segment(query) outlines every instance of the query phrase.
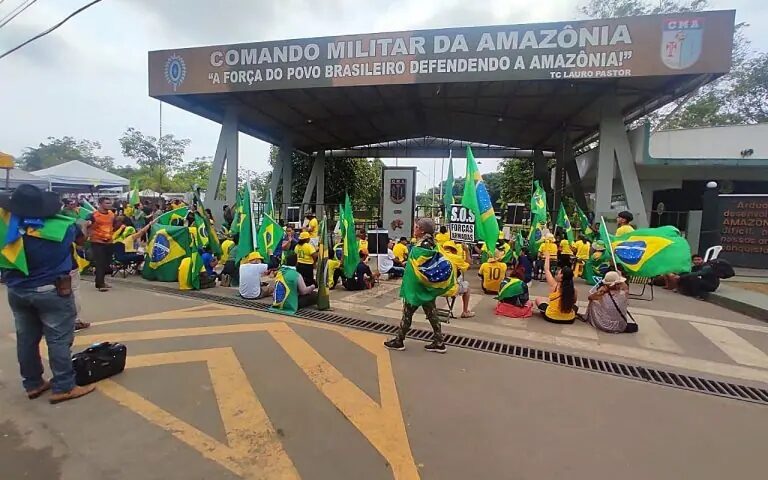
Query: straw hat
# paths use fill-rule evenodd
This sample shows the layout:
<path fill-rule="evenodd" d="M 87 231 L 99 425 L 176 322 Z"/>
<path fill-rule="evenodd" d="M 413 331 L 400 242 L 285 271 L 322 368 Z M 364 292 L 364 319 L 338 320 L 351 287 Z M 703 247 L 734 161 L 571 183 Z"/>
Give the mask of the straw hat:
<path fill-rule="evenodd" d="M 620 273 L 616 271 L 610 271 L 605 274 L 603 280 L 603 284 L 608 286 L 612 286 L 626 282 L 626 278 L 622 277 Z"/>

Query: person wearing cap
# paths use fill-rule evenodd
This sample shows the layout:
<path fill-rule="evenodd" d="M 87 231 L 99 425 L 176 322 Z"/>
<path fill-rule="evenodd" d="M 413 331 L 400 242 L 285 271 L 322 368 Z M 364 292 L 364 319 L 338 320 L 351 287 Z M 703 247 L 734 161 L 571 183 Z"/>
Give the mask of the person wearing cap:
<path fill-rule="evenodd" d="M 262 282 L 262 277 L 268 273 L 269 268 L 267 264 L 263 263 L 263 256 L 258 252 L 251 252 L 241 264 L 239 268 L 239 293 L 242 298 L 253 300 L 266 297 L 271 296 L 273 292 L 273 285 Z"/>
<path fill-rule="evenodd" d="M 537 264 L 536 265 L 536 271 L 540 281 L 544 281 L 542 274 L 544 268 L 544 264 L 546 259 L 557 261 L 558 255 L 558 247 L 555 241 L 555 236 L 551 233 L 546 233 L 539 248 Z"/>
<path fill-rule="evenodd" d="M 315 248 L 317 248 L 319 244 L 319 224 L 314 212 L 308 211 L 306 215 L 307 223 L 306 230 L 309 234 L 309 243 Z"/>
<path fill-rule="evenodd" d="M 297 254 L 297 262 L 296 269 L 303 279 L 305 284 L 309 286 L 315 284 L 313 268 L 317 257 L 317 251 L 313 245 L 310 242 L 311 234 L 305 231 L 299 235 L 299 240 L 293 251 Z"/>
<path fill-rule="evenodd" d="M 72 246 L 73 242 L 83 243 L 84 239 L 82 232 L 73 223 L 65 227 L 60 241 L 48 240 L 34 234 L 37 229 L 45 228 L 47 218 L 52 217 L 60 211 L 59 196 L 52 192 L 45 192 L 32 185 L 22 184 L 11 194 L 0 195 L 0 215 L 9 228 L 7 237 L 0 240 L 0 244 L 21 242 L 26 261 L 27 273 L 7 266 L 10 259 L 3 257 L 2 276 L 7 287 L 7 299 L 15 321 L 17 354 L 23 386 L 29 399 L 38 398 L 49 389 L 53 392 L 48 402 L 57 403 L 81 397 L 93 391 L 95 385 L 77 386 L 72 361 L 71 346 L 73 342 L 77 314 L 70 273 L 73 269 Z M 44 369 L 40 353 L 40 340 L 46 338 L 49 363 L 53 375 L 50 382 L 43 377 Z M 12 232 L 18 234 L 18 238 L 12 240 L 8 238 Z"/>
<path fill-rule="evenodd" d="M 632 333 L 637 332 L 637 324 L 628 322 L 628 287 L 625 279 L 618 271 L 608 271 L 595 291 L 588 296 L 589 302 L 586 314 L 586 321 L 600 331 L 611 333 Z"/>
<path fill-rule="evenodd" d="M 616 219 L 618 227 L 615 234 L 617 236 L 621 236 L 633 232 L 634 228 L 630 224 L 633 220 L 633 214 L 628 211 L 623 211 L 618 214 Z"/>
<path fill-rule="evenodd" d="M 388 243 L 387 254 L 385 255 L 378 255 L 378 269 L 381 274 L 387 274 L 389 279 L 402 277 L 404 272 L 404 267 L 395 265 L 395 255 L 393 251 L 395 244 L 394 239 L 389 239 Z"/>
<path fill-rule="evenodd" d="M 469 282 L 465 279 L 465 275 L 469 267 L 471 259 L 469 255 L 469 251 L 464 249 L 463 245 L 456 244 L 453 240 L 447 240 L 440 248 L 440 250 L 452 265 L 458 288 L 455 294 L 462 298 L 463 309 L 460 318 L 470 318 L 475 316 L 474 312 L 470 310 L 470 301 L 471 295 Z"/>
<path fill-rule="evenodd" d="M 438 246 L 442 246 L 445 242 L 450 240 L 450 235 L 446 226 L 443 225 L 438 228 L 440 229 L 434 238 Z"/>

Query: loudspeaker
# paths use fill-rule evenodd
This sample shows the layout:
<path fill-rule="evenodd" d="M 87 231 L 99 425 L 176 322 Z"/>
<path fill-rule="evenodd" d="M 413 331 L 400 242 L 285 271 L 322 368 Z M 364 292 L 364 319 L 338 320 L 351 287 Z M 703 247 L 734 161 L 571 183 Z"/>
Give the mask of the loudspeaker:
<path fill-rule="evenodd" d="M 507 206 L 505 218 L 505 223 L 515 225 L 523 224 L 524 219 L 528 218 L 530 212 L 528 208 L 522 203 L 508 203 Z"/>
<path fill-rule="evenodd" d="M 369 255 L 386 254 L 388 249 L 388 243 L 389 239 L 388 230 L 368 230 L 367 232 L 368 248 Z"/>

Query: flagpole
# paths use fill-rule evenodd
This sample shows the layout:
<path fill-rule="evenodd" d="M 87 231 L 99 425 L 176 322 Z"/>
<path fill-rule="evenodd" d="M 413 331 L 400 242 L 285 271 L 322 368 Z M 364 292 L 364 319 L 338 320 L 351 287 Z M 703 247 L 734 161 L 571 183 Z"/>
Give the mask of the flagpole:
<path fill-rule="evenodd" d="M 248 206 L 250 213 L 251 221 L 252 239 L 252 243 L 254 247 L 258 247 L 258 242 L 257 231 L 255 225 L 255 221 L 253 209 L 253 192 L 251 186 L 251 173 L 249 170 L 248 176 L 247 185 L 249 193 L 249 206 Z M 264 259 L 264 261 L 268 261 L 268 259 Z"/>
<path fill-rule="evenodd" d="M 605 239 L 606 239 L 608 244 L 607 246 L 611 254 L 612 260 L 613 260 L 614 268 L 618 268 L 617 265 L 618 265 L 616 261 L 615 255 L 609 236 L 606 225 L 604 219 L 604 218 L 601 214 L 601 227 L 604 231 L 605 235 Z"/>

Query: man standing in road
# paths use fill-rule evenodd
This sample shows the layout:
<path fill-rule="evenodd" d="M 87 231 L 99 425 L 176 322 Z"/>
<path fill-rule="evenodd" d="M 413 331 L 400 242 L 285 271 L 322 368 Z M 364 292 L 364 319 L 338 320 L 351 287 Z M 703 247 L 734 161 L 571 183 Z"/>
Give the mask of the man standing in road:
<path fill-rule="evenodd" d="M 426 351 L 440 353 L 446 353 L 446 348 L 443 342 L 443 338 L 440 321 L 438 316 L 434 298 L 431 300 L 421 305 L 434 333 L 433 342 L 425 346 Z M 418 305 L 412 305 L 404 301 L 401 322 L 396 337 L 390 340 L 384 342 L 385 347 L 394 350 L 405 350 L 404 341 L 409 330 L 412 324 L 412 319 L 413 315 L 418 308 Z M 434 220 L 428 218 L 421 218 L 417 222 L 414 228 L 414 235 L 417 239 L 417 246 L 425 249 L 434 250 L 436 246 L 433 236 L 435 228 Z M 408 275 L 414 275 L 413 270 L 406 268 L 403 285 L 408 284 Z"/>
<path fill-rule="evenodd" d="M 76 315 L 75 299 L 71 289 L 72 245 L 78 234 L 74 223 L 68 224 L 59 217 L 52 223 L 47 219 L 57 214 L 60 206 L 57 194 L 43 191 L 32 185 L 22 184 L 10 195 L 0 195 L 0 207 L 10 229 L 4 241 L 10 243 L 19 241 L 23 246 L 20 254 L 25 256 L 28 275 L 17 269 L 4 269 L 3 276 L 6 282 L 8 300 L 15 322 L 18 360 L 24 388 L 29 399 L 36 399 L 51 388 L 53 392 L 49 401 L 53 404 L 81 397 L 93 391 L 95 386 L 76 386 L 71 351 L 74 335 Z M 44 369 L 39 350 L 41 339 L 44 335 L 46 340 L 50 367 L 53 375 L 51 382 L 43 378 Z M 19 238 L 8 240 L 14 235 Z"/>
<path fill-rule="evenodd" d="M 106 292 L 111 286 L 105 283 L 105 279 L 106 271 L 111 261 L 113 244 L 113 234 L 115 222 L 115 213 L 109 209 L 112 207 L 112 200 L 107 197 L 101 197 L 98 201 L 98 208 L 87 218 L 89 234 L 92 249 L 93 261 L 95 268 L 95 287 L 101 292 Z"/>

